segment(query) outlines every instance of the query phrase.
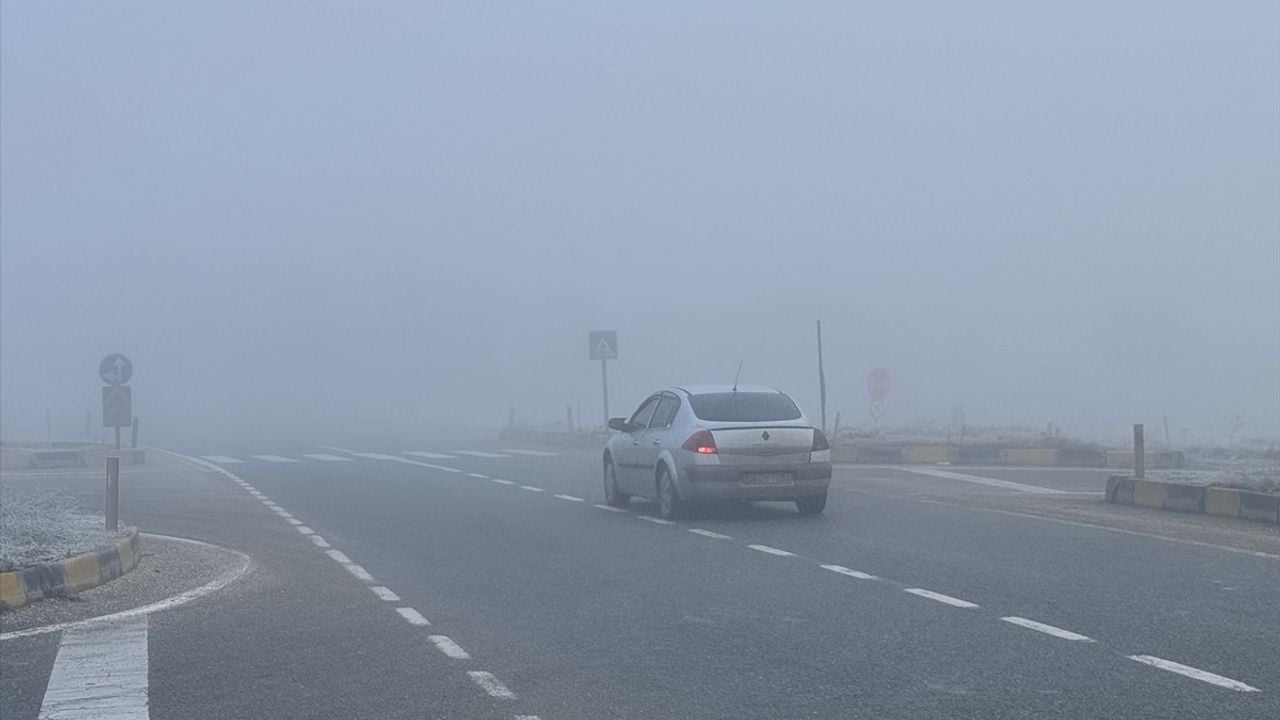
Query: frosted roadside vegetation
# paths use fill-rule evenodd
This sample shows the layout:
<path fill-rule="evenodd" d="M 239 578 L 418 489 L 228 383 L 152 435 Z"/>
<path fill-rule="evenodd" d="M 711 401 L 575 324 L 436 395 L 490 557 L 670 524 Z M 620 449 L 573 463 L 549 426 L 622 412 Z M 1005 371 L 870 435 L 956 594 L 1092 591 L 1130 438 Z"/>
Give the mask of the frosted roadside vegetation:
<path fill-rule="evenodd" d="M 110 541 L 113 535 L 104 529 L 104 517 L 90 513 L 69 494 L 53 490 L 23 487 L 13 487 L 8 483 L 0 483 L 0 572 L 47 562 L 53 562 L 91 550 Z"/>

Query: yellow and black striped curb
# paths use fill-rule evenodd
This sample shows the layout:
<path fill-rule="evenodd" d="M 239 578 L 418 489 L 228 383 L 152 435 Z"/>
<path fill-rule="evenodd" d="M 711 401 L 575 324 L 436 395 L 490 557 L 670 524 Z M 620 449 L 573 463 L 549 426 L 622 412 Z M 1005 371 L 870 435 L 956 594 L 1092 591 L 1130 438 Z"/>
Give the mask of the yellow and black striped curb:
<path fill-rule="evenodd" d="M 0 573 L 0 609 L 13 609 L 49 597 L 68 595 L 101 585 L 119 577 L 136 567 L 140 560 L 138 528 L 127 528 L 125 535 L 93 551 L 65 559 L 59 562 L 43 564 L 14 571 Z"/>
<path fill-rule="evenodd" d="M 1233 488 L 1191 485 L 1134 478 L 1129 476 L 1112 475 L 1108 479 L 1106 489 L 1107 502 L 1181 512 L 1213 515 L 1223 517 L 1233 517 L 1280 525 L 1280 495 Z"/>

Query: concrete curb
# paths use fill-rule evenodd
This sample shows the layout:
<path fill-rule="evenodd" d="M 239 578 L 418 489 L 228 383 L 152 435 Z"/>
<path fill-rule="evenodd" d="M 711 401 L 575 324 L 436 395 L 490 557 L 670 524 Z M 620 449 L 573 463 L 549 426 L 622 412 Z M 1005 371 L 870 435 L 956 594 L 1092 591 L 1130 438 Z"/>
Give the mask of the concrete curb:
<path fill-rule="evenodd" d="M 1280 525 L 1280 495 L 1232 488 L 1190 485 L 1134 478 L 1129 476 L 1113 475 L 1108 478 L 1106 488 L 1106 501 L 1110 503 L 1125 504 L 1177 512 L 1239 518 L 1253 521 Z"/>
<path fill-rule="evenodd" d="M 126 535 L 92 551 L 57 562 L 38 565 L 19 570 L 0 573 L 0 609 L 13 609 L 49 597 L 69 595 L 98 586 L 115 579 L 135 568 L 140 561 L 139 534 L 136 526 L 126 529 Z"/>

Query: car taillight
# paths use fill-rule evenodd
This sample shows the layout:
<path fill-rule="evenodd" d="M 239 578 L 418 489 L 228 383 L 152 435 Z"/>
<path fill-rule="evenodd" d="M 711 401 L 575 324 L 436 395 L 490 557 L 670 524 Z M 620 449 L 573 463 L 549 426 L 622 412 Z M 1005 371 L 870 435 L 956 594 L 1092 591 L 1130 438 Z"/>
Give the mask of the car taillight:
<path fill-rule="evenodd" d="M 814 430 L 813 441 L 811 451 L 815 451 L 830 450 L 830 445 L 828 439 L 822 431 L 815 428 Z"/>
<path fill-rule="evenodd" d="M 717 454 L 717 450 L 714 438 L 711 432 L 707 430 L 699 430 L 689 437 L 682 446 L 683 449 L 704 455 Z"/>

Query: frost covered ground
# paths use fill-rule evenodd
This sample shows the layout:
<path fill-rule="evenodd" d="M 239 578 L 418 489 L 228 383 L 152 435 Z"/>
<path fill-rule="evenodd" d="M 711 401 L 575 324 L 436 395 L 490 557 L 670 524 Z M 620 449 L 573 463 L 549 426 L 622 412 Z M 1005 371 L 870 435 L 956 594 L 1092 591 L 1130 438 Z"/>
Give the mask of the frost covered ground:
<path fill-rule="evenodd" d="M 0 482 L 0 572 L 33 564 L 55 561 L 90 550 L 109 541 L 113 535 L 104 530 L 104 517 L 87 512 L 71 495 L 36 485 L 15 486 L 8 482 Z"/>

